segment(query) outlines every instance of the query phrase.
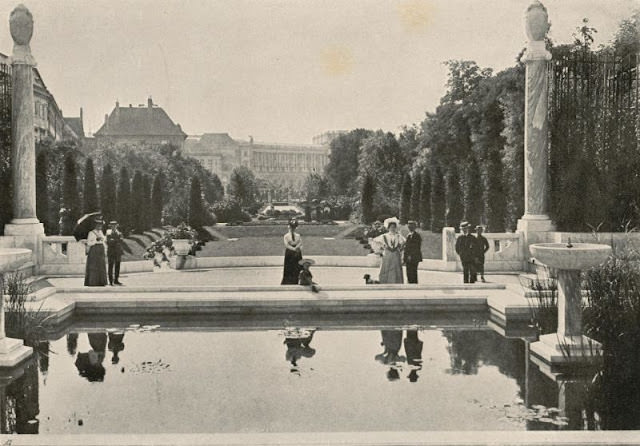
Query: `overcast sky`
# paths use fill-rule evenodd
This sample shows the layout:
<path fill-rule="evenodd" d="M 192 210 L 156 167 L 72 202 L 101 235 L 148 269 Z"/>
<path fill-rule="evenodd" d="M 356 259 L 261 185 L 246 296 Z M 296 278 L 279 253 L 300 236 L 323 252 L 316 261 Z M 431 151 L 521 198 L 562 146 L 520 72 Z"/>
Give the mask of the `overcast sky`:
<path fill-rule="evenodd" d="M 351 129 L 359 127 L 397 131 L 399 126 L 420 122 L 426 111 L 433 111 L 443 93 L 447 73 L 441 62 L 450 59 L 472 59 L 482 66 L 498 70 L 511 66 L 526 41 L 523 29 L 523 13 L 530 0 L 341 0 L 337 1 L 207 0 L 132 0 L 126 1 L 24 0 L 34 16 L 35 30 L 31 46 L 42 76 L 66 116 L 77 116 L 83 106 L 86 131 L 96 132 L 118 99 L 121 106 L 144 104 L 150 95 L 187 133 L 228 132 L 235 138 L 274 142 L 311 142 L 311 137 L 328 129 Z M 640 6 L 640 0 L 545 0 L 552 24 L 551 37 L 557 42 L 568 42 L 584 16 L 598 29 L 597 44 L 611 40 L 619 22 Z M 8 28 L 8 15 L 17 2 L 0 0 L 0 10 L 6 25 L 0 28 L 0 52 L 11 54 L 12 43 Z"/>

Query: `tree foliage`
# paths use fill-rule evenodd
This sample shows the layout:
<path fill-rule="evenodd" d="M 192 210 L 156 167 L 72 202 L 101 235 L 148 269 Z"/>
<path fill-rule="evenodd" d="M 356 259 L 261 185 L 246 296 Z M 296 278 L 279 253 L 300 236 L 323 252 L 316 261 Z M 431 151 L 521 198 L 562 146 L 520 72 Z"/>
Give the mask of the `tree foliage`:
<path fill-rule="evenodd" d="M 400 206 L 399 219 L 401 224 L 406 224 L 410 218 L 409 216 L 411 208 L 412 184 L 411 178 L 409 174 L 406 174 L 402 183 L 401 197 Z"/>
<path fill-rule="evenodd" d="M 360 149 L 364 140 L 372 136 L 374 132 L 364 129 L 356 129 L 344 134 L 340 135 L 331 142 L 329 160 L 325 168 L 325 175 L 338 195 L 348 195 L 357 192 L 356 179 L 359 172 L 359 159 Z"/>
<path fill-rule="evenodd" d="M 161 226 L 162 220 L 162 215 L 164 203 L 163 176 L 161 171 L 155 175 L 151 195 L 151 200 L 150 219 L 152 227 L 157 227 Z"/>
<path fill-rule="evenodd" d="M 91 158 L 87 158 L 85 163 L 84 178 L 83 201 L 83 214 L 99 211 L 99 206 L 97 189 L 93 162 Z"/>
<path fill-rule="evenodd" d="M 76 221 L 81 215 L 81 203 L 78 186 L 77 168 L 73 153 L 67 153 L 64 160 L 63 186 L 62 190 L 63 206 L 68 210 L 71 221 Z"/>
<path fill-rule="evenodd" d="M 108 222 L 117 219 L 116 204 L 116 184 L 112 166 L 108 163 L 103 169 L 100 185 L 100 206 L 104 219 Z"/>
<path fill-rule="evenodd" d="M 131 197 L 131 187 L 127 168 L 123 166 L 120 170 L 117 193 L 117 219 L 123 232 L 127 233 L 131 230 L 133 225 L 135 222 L 132 217 L 131 210 L 131 206 L 132 202 Z"/>
<path fill-rule="evenodd" d="M 361 205 L 362 223 L 369 224 L 375 221 L 374 207 L 373 209 L 374 203 L 375 189 L 376 187 L 375 182 L 372 177 L 365 175 L 362 180 L 361 191 Z"/>
<path fill-rule="evenodd" d="M 255 198 L 257 194 L 257 190 L 255 177 L 252 171 L 248 168 L 244 166 L 233 168 L 229 181 L 228 190 L 229 195 L 243 207 L 251 207 L 255 202 Z"/>
<path fill-rule="evenodd" d="M 36 215 L 39 220 L 44 226 L 47 232 L 50 225 L 49 220 L 49 201 L 47 185 L 47 173 L 49 168 L 47 154 L 44 150 L 38 154 L 36 161 Z"/>

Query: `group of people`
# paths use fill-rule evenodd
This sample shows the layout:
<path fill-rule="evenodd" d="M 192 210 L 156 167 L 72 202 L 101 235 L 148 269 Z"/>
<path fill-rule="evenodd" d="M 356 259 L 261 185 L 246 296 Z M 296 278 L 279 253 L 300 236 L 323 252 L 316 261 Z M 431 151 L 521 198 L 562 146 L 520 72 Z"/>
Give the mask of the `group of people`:
<path fill-rule="evenodd" d="M 87 256 L 84 285 L 87 286 L 107 286 L 107 279 L 110 285 L 123 285 L 119 280 L 121 259 L 123 254 L 123 234 L 119 230 L 117 221 L 111 221 L 109 224 L 110 227 L 105 234 L 103 230 L 104 223 L 101 218 L 94 221 L 93 229 L 88 233 L 86 241 Z M 106 254 L 107 262 L 105 262 L 105 252 Z"/>
<path fill-rule="evenodd" d="M 475 283 L 479 273 L 482 282 L 486 282 L 484 275 L 484 271 L 485 253 L 489 250 L 490 246 L 488 240 L 482 235 L 484 229 L 481 225 L 475 226 L 476 235 L 471 234 L 471 226 L 468 222 L 464 221 L 460 224 L 461 234 L 456 241 L 456 252 L 460 258 L 463 268 L 463 283 Z"/>

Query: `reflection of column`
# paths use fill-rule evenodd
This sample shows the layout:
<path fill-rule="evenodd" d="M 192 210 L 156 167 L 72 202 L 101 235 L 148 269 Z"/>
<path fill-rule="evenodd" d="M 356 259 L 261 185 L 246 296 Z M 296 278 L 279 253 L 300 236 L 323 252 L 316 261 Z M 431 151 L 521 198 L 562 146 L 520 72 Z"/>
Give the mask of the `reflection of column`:
<path fill-rule="evenodd" d="M 558 327 L 557 332 L 560 338 L 575 336 L 579 338 L 582 334 L 582 328 L 581 283 L 579 270 L 557 270 L 558 280 Z"/>

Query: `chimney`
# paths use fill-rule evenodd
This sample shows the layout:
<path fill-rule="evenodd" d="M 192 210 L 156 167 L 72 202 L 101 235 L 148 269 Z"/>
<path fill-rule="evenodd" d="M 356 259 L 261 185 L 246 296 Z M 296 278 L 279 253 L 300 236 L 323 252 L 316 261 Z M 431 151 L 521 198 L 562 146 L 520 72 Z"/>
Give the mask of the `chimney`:
<path fill-rule="evenodd" d="M 80 119 L 82 123 L 83 120 L 83 109 L 81 106 L 80 111 Z"/>
<path fill-rule="evenodd" d="M 115 105 L 116 109 L 120 108 L 119 107 L 119 103 L 117 100 Z"/>
<path fill-rule="evenodd" d="M 152 108 L 153 105 L 152 98 L 150 95 L 148 98 L 148 108 Z"/>
<path fill-rule="evenodd" d="M 105 122 L 104 126 L 105 130 L 108 130 L 109 128 L 109 124 L 108 119 L 109 121 L 109 115 L 107 114 L 105 114 Z"/>

